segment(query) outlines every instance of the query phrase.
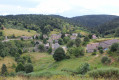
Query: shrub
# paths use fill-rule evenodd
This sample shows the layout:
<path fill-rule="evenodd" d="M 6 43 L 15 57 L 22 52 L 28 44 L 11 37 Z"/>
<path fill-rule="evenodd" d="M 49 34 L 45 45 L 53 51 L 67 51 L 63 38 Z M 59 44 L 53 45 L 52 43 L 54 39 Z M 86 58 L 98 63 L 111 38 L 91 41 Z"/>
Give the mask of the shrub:
<path fill-rule="evenodd" d="M 81 42 L 81 39 L 80 38 L 76 38 L 75 43 L 76 46 L 79 47 Z"/>
<path fill-rule="evenodd" d="M 71 40 L 67 43 L 67 47 L 72 47 L 74 45 L 74 41 L 72 40 Z"/>
<path fill-rule="evenodd" d="M 113 43 L 115 44 L 112 44 L 111 48 L 110 46 L 110 51 L 114 52 L 118 50 L 119 44 L 117 43 Z"/>
<path fill-rule="evenodd" d="M 63 39 L 61 37 L 58 41 L 59 44 L 62 45 L 64 44 Z"/>
<path fill-rule="evenodd" d="M 43 44 L 40 44 L 42 45 L 38 45 L 40 46 L 38 47 L 41 52 L 43 52 L 45 49 Z"/>
<path fill-rule="evenodd" d="M 22 63 L 19 63 L 16 68 L 16 72 L 24 71 L 24 67 Z"/>
<path fill-rule="evenodd" d="M 96 55 L 96 52 L 93 52 L 92 55 Z"/>
<path fill-rule="evenodd" d="M 25 63 L 25 72 L 28 73 L 33 72 L 33 65 L 31 63 L 27 63 L 26 65 Z"/>
<path fill-rule="evenodd" d="M 100 48 L 99 53 L 103 54 L 104 53 L 102 48 L 101 50 Z"/>
<path fill-rule="evenodd" d="M 94 70 L 93 70 L 88 73 L 90 77 L 99 78 L 107 78 L 114 77 L 119 78 L 119 69 L 117 68 L 102 68 Z"/>
<path fill-rule="evenodd" d="M 106 56 L 104 56 L 103 58 L 102 56 L 101 62 L 103 63 L 107 63 L 107 64 L 111 62 L 111 59 Z"/>
<path fill-rule="evenodd" d="M 57 51 L 55 51 L 53 56 L 54 60 L 59 61 L 63 60 L 64 58 L 65 60 L 66 54 L 65 56 L 65 52 L 63 48 L 60 47 L 55 50 Z"/>
<path fill-rule="evenodd" d="M 71 58 L 71 56 L 73 56 L 77 57 L 85 55 L 84 54 L 84 48 L 80 47 L 71 47 L 73 48 L 69 48 L 67 52 Z"/>
<path fill-rule="evenodd" d="M 81 65 L 82 66 L 77 69 L 78 72 L 76 73 L 81 74 L 83 75 L 88 72 L 90 67 L 88 63 L 85 63 Z"/>
<path fill-rule="evenodd" d="M 6 75 L 7 73 L 7 68 L 5 64 L 3 64 L 1 69 L 1 73 L 2 75 Z"/>
<path fill-rule="evenodd" d="M 52 52 L 52 48 L 51 46 L 48 50 L 48 53 L 51 54 Z"/>
<path fill-rule="evenodd" d="M 84 39 L 84 42 L 89 42 L 90 38 L 89 40 L 89 37 L 86 36 Z"/>

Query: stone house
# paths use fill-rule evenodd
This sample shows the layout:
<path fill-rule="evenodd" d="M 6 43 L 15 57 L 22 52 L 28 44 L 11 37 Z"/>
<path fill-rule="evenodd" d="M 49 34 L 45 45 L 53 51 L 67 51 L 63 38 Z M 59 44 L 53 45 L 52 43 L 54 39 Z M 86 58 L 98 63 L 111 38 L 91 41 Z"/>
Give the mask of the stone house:
<path fill-rule="evenodd" d="M 72 36 L 76 36 L 77 38 L 78 34 L 76 33 L 72 33 Z"/>
<path fill-rule="evenodd" d="M 65 34 L 65 38 L 66 37 L 70 36 L 70 34 Z"/>
<path fill-rule="evenodd" d="M 61 33 L 59 34 L 52 34 L 51 36 L 52 40 L 57 40 L 61 38 Z"/>
<path fill-rule="evenodd" d="M 91 43 L 93 44 L 88 44 L 87 47 L 87 51 L 88 53 L 92 53 L 94 50 L 95 48 L 97 50 L 99 46 L 99 43 Z"/>
<path fill-rule="evenodd" d="M 54 44 L 52 44 L 52 49 L 55 50 L 61 46 L 57 43 Z"/>
<path fill-rule="evenodd" d="M 96 35 L 94 35 L 96 34 L 92 35 L 92 39 L 97 39 Z"/>
<path fill-rule="evenodd" d="M 50 44 L 48 43 L 46 44 L 44 44 L 45 49 L 48 50 L 50 48 Z"/>
<path fill-rule="evenodd" d="M 72 40 L 74 40 L 78 37 L 76 36 L 70 36 L 71 41 Z"/>
<path fill-rule="evenodd" d="M 102 47 L 104 50 L 109 48 L 113 43 L 115 43 L 119 42 L 119 40 L 117 39 L 111 39 L 113 40 L 108 40 L 97 43 L 87 44 L 87 51 L 88 53 L 92 53 L 94 50 L 94 49 L 98 50 L 98 47 Z"/>
<path fill-rule="evenodd" d="M 23 36 L 20 37 L 24 39 L 24 40 L 33 39 L 33 37 Z"/>

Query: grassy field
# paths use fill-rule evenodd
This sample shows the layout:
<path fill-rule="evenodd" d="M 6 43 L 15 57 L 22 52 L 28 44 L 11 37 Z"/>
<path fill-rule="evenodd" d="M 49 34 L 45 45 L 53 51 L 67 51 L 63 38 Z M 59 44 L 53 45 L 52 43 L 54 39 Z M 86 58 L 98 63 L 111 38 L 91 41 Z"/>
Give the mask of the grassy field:
<path fill-rule="evenodd" d="M 31 29 L 29 33 L 28 30 L 23 30 L 11 29 L 4 29 L 6 30 L 2 30 L 5 36 L 10 36 L 14 34 L 16 37 L 19 36 L 24 36 L 22 35 L 28 36 L 32 36 L 38 33 L 35 32 L 37 31 L 32 31 Z"/>
<path fill-rule="evenodd" d="M 1 58 L 0 56 L 0 69 L 4 63 L 5 64 L 6 64 L 8 72 L 14 72 L 15 69 L 12 67 L 14 63 L 16 66 L 16 62 L 15 62 L 13 57 L 9 57 Z M 0 70 L 1 72 L 1 68 Z"/>

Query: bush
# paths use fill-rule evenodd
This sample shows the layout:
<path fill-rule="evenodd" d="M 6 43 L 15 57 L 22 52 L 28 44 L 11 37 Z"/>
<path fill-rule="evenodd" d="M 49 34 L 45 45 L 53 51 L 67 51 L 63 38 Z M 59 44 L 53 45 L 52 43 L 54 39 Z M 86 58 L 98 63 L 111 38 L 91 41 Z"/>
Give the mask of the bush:
<path fill-rule="evenodd" d="M 3 64 L 1 69 L 1 73 L 2 75 L 6 75 L 7 73 L 7 68 L 5 64 Z"/>
<path fill-rule="evenodd" d="M 93 52 L 92 55 L 96 55 L 96 52 Z"/>
<path fill-rule="evenodd" d="M 26 65 L 25 63 L 25 72 L 28 73 L 33 72 L 33 65 L 31 63 L 27 63 Z"/>
<path fill-rule="evenodd" d="M 72 40 L 71 40 L 67 43 L 67 47 L 72 47 L 74 45 L 74 41 Z"/>
<path fill-rule="evenodd" d="M 63 48 L 60 47 L 55 50 L 57 51 L 55 51 L 53 56 L 54 60 L 59 61 L 63 60 L 64 58 L 65 60 L 66 54 L 65 56 L 65 52 Z"/>
<path fill-rule="evenodd" d="M 88 72 L 90 67 L 88 63 L 84 63 L 81 67 L 79 67 L 77 71 L 79 71 L 76 73 L 81 74 L 83 75 Z"/>
<path fill-rule="evenodd" d="M 79 47 L 81 42 L 81 39 L 80 38 L 76 38 L 75 43 L 76 46 Z"/>
<path fill-rule="evenodd" d="M 89 40 L 89 37 L 86 36 L 84 39 L 84 42 L 89 42 L 90 38 Z"/>
<path fill-rule="evenodd" d="M 103 58 L 102 56 L 101 62 L 104 63 L 109 64 L 111 61 L 111 59 L 106 56 L 104 56 Z"/>
<path fill-rule="evenodd" d="M 38 45 L 40 46 L 38 47 L 41 52 L 43 52 L 45 49 L 43 44 L 40 44 L 42 45 Z"/>
<path fill-rule="evenodd" d="M 118 50 L 119 44 L 119 43 L 115 43 L 111 45 L 113 46 L 110 47 L 110 51 L 114 52 Z"/>
<path fill-rule="evenodd" d="M 119 78 L 119 69 L 117 68 L 100 68 L 102 69 L 93 70 L 88 73 L 90 77 L 99 78 L 107 78 L 114 77 Z"/>
<path fill-rule="evenodd" d="M 52 48 L 51 46 L 48 50 L 48 53 L 51 54 L 52 52 Z"/>
<path fill-rule="evenodd" d="M 25 68 L 22 63 L 19 63 L 16 68 L 16 72 L 24 71 Z"/>
<path fill-rule="evenodd" d="M 68 53 L 70 57 L 74 56 L 77 57 L 85 55 L 84 54 L 84 48 L 80 47 L 71 47 L 73 48 L 69 48 L 67 52 Z"/>
<path fill-rule="evenodd" d="M 103 54 L 104 53 L 102 48 L 101 50 L 100 48 L 99 53 Z"/>
<path fill-rule="evenodd" d="M 58 41 L 59 44 L 62 45 L 64 44 L 63 39 L 61 37 Z"/>

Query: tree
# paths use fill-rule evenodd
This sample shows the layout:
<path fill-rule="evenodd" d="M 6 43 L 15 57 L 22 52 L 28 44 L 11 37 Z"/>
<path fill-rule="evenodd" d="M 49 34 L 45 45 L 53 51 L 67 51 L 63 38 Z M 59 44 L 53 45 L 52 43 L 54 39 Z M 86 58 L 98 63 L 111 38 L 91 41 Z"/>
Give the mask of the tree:
<path fill-rule="evenodd" d="M 104 49 L 100 49 L 99 51 L 102 55 L 104 53 L 103 50 Z"/>
<path fill-rule="evenodd" d="M 101 62 L 103 63 L 107 63 L 107 64 L 111 62 L 111 59 L 106 56 L 104 56 L 103 58 L 102 56 Z"/>
<path fill-rule="evenodd" d="M 27 61 L 28 63 L 32 63 L 30 56 Z"/>
<path fill-rule="evenodd" d="M 59 61 L 63 60 L 64 58 L 65 60 L 66 54 L 65 56 L 65 52 L 63 48 L 59 47 L 60 48 L 57 48 L 53 55 L 54 60 Z"/>
<path fill-rule="evenodd" d="M 92 34 L 90 34 L 88 35 L 89 39 L 92 39 Z"/>
<path fill-rule="evenodd" d="M 16 72 L 24 71 L 24 67 L 25 68 L 22 63 L 19 63 L 16 68 Z"/>
<path fill-rule="evenodd" d="M 119 43 L 115 43 L 111 45 L 110 51 L 114 52 L 118 50 L 119 44 Z"/>
<path fill-rule="evenodd" d="M 49 55 L 52 51 L 52 47 L 51 46 L 48 50 Z"/>
<path fill-rule="evenodd" d="M 47 43 L 47 39 L 44 38 L 43 41 L 44 45 L 45 44 Z"/>
<path fill-rule="evenodd" d="M 68 49 L 67 54 L 69 54 L 70 57 L 74 57 L 72 56 L 77 57 L 85 55 L 84 54 L 84 48 L 80 47 L 72 47 Z"/>
<path fill-rule="evenodd" d="M 4 75 L 7 73 L 7 68 L 5 64 L 3 64 L 1 70 L 1 74 Z"/>
<path fill-rule="evenodd" d="M 41 52 L 43 52 L 45 49 L 43 44 L 40 44 L 42 45 L 38 45 L 40 46 L 38 47 Z"/>
<path fill-rule="evenodd" d="M 86 36 L 84 39 L 84 42 L 89 42 L 89 37 Z"/>
<path fill-rule="evenodd" d="M 25 72 L 28 73 L 33 72 L 33 65 L 31 63 L 27 63 L 26 65 L 25 63 Z"/>
<path fill-rule="evenodd" d="M 20 54 L 24 53 L 23 52 L 22 49 L 19 49 L 18 52 Z"/>
<path fill-rule="evenodd" d="M 79 67 L 77 71 L 78 71 L 78 74 L 82 74 L 83 75 L 87 73 L 89 71 L 90 67 L 88 63 L 85 63 L 80 66 L 82 67 Z"/>
<path fill-rule="evenodd" d="M 60 38 L 58 41 L 59 44 L 62 45 L 63 45 L 64 41 L 63 43 L 63 39 Z"/>
<path fill-rule="evenodd" d="M 68 37 L 64 37 L 63 40 L 65 44 L 71 39 Z"/>
<path fill-rule="evenodd" d="M 115 36 L 114 34 L 115 37 L 119 37 L 119 27 L 118 27 L 115 32 Z"/>
<path fill-rule="evenodd" d="M 67 47 L 72 47 L 74 45 L 74 41 L 72 40 L 71 40 L 67 43 Z"/>
<path fill-rule="evenodd" d="M 75 43 L 77 47 L 79 47 L 81 42 L 81 39 L 80 38 L 76 38 Z"/>

